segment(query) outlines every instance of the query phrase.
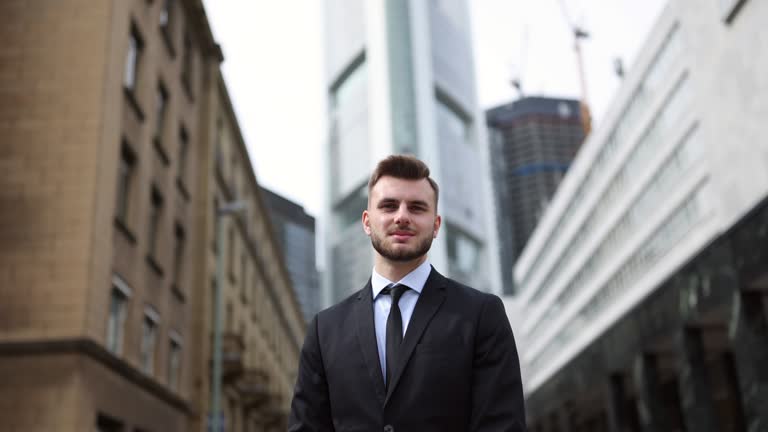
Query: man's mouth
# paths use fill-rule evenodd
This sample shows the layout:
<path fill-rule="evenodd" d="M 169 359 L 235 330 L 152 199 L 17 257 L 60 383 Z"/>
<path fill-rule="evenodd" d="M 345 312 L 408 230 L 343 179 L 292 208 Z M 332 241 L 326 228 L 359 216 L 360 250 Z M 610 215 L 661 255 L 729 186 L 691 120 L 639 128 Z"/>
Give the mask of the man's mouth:
<path fill-rule="evenodd" d="M 397 230 L 399 231 L 395 231 L 390 235 L 393 237 L 397 240 L 399 241 L 403 241 L 408 239 L 414 236 L 416 234 L 411 231 L 407 231 Z"/>

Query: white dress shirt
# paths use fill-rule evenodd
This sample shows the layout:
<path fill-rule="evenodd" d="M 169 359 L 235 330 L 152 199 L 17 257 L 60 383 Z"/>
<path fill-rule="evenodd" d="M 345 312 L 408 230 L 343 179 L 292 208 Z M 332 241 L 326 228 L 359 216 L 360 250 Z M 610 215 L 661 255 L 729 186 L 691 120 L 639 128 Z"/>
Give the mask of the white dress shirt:
<path fill-rule="evenodd" d="M 392 295 L 380 295 L 382 290 L 393 282 L 377 273 L 374 267 L 371 280 L 373 300 L 375 329 L 379 358 L 382 371 L 382 376 L 386 377 L 386 325 L 392 303 Z M 410 289 L 404 292 L 398 303 L 401 313 L 404 337 L 419 296 L 431 271 L 431 264 L 426 260 L 396 283 L 408 286 Z"/>

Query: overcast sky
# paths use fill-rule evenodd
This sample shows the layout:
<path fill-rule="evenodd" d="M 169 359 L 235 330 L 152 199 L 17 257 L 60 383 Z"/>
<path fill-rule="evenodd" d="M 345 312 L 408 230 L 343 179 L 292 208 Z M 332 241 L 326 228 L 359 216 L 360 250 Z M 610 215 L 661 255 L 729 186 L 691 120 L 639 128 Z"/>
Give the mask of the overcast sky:
<path fill-rule="evenodd" d="M 318 215 L 322 208 L 321 151 L 326 135 L 321 0 L 203 0 L 214 34 L 224 51 L 224 75 L 260 184 L 303 205 L 310 214 Z M 666 0 L 469 0 L 480 104 L 486 108 L 514 100 L 518 95 L 509 83 L 512 76 L 520 77 L 526 94 L 577 97 L 580 93 L 569 20 L 585 28 L 592 36 L 582 44 L 585 65 L 588 97 L 597 127 L 619 83 L 613 72 L 613 58 L 621 57 L 629 69 L 635 56 Z"/>

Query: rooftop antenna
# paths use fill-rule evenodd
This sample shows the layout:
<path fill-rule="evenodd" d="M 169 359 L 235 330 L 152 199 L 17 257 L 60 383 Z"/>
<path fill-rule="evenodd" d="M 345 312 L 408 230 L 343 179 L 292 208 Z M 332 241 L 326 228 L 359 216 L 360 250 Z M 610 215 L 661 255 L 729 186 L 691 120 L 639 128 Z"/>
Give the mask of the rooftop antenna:
<path fill-rule="evenodd" d="M 526 23 L 523 28 L 523 33 L 521 39 L 519 63 L 519 67 L 515 68 L 513 64 L 512 70 L 513 69 L 511 76 L 510 83 L 516 90 L 519 98 L 523 98 L 525 95 L 523 88 L 523 83 L 522 81 L 525 74 L 525 70 L 527 59 L 528 37 L 528 26 Z"/>

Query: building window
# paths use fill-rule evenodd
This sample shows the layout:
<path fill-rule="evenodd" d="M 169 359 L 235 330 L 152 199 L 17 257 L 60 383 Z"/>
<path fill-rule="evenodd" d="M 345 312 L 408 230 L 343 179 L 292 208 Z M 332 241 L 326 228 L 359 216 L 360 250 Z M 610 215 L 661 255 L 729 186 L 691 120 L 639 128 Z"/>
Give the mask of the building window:
<path fill-rule="evenodd" d="M 170 335 L 167 373 L 168 386 L 173 390 L 178 390 L 181 371 L 182 349 L 182 343 L 180 335 L 173 330 Z"/>
<path fill-rule="evenodd" d="M 151 195 L 151 202 L 148 229 L 148 252 L 149 256 L 155 258 L 157 251 L 157 239 L 160 228 L 161 217 L 162 215 L 163 200 L 161 195 L 157 188 L 153 187 Z"/>
<path fill-rule="evenodd" d="M 125 89 L 132 92 L 135 91 L 139 75 L 139 70 L 143 48 L 143 42 L 135 27 L 132 26 L 129 36 L 123 80 L 123 85 Z"/>
<path fill-rule="evenodd" d="M 132 291 L 128 285 L 119 276 L 115 275 L 112 280 L 112 284 L 107 329 L 106 346 L 109 351 L 117 355 L 122 354 L 123 346 L 125 319 L 127 315 L 128 305 L 128 301 L 131 295 Z"/>
<path fill-rule="evenodd" d="M 130 201 L 133 180 L 135 173 L 135 155 L 126 142 L 123 142 L 121 149 L 121 156 L 118 169 L 117 190 L 116 198 L 117 198 L 115 217 L 126 226 L 129 219 Z"/>
<path fill-rule="evenodd" d="M 468 275 L 477 269 L 480 247 L 478 242 L 461 231 L 451 226 L 447 226 L 446 233 L 447 249 L 450 267 L 452 271 L 457 271 L 464 275 Z"/>
<path fill-rule="evenodd" d="M 170 27 L 172 14 L 173 0 L 162 0 L 162 8 L 160 12 L 159 20 L 160 28 L 167 32 Z"/>
<path fill-rule="evenodd" d="M 163 84 L 158 84 L 156 99 L 156 122 L 155 139 L 162 141 L 165 120 L 169 96 L 168 92 Z"/>
<path fill-rule="evenodd" d="M 192 96 L 192 81 L 193 75 L 192 52 L 192 41 L 189 33 L 185 33 L 183 42 L 181 78 L 183 85 L 189 96 Z"/>
<path fill-rule="evenodd" d="M 175 227 L 175 236 L 174 257 L 173 280 L 177 286 L 181 285 L 181 279 L 183 276 L 184 263 L 185 245 L 186 240 L 185 237 L 185 232 L 184 227 L 177 223 Z"/>
<path fill-rule="evenodd" d="M 107 416 L 103 414 L 98 414 L 96 421 L 96 432 L 121 432 L 124 430 L 123 425 L 121 422 L 111 417 Z"/>
<path fill-rule="evenodd" d="M 241 266 L 240 270 L 241 280 L 241 296 L 244 301 L 247 301 L 247 255 L 244 250 L 241 254 Z"/>
<path fill-rule="evenodd" d="M 183 181 L 187 180 L 186 179 L 187 163 L 189 148 L 189 137 L 186 128 L 182 126 L 179 132 L 178 165 L 178 178 Z"/>
<path fill-rule="evenodd" d="M 145 310 L 142 328 L 142 336 L 140 348 L 140 366 L 142 371 L 150 375 L 154 373 L 157 334 L 158 330 L 159 316 L 157 312 L 152 308 L 148 306 Z"/>
<path fill-rule="evenodd" d="M 470 145 L 472 144 L 469 117 L 439 93 L 436 102 L 436 116 L 438 131 L 442 131 L 440 135 L 454 142 L 458 142 Z"/>
<path fill-rule="evenodd" d="M 730 24 L 746 2 L 748 0 L 719 0 L 720 11 L 722 18 L 726 23 Z"/>

